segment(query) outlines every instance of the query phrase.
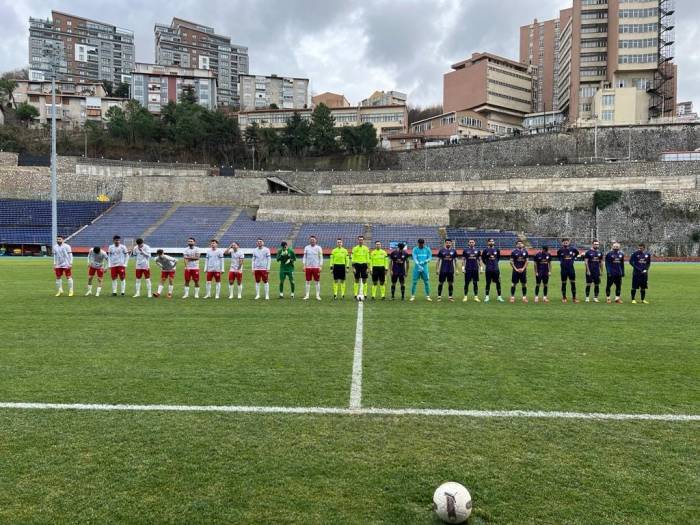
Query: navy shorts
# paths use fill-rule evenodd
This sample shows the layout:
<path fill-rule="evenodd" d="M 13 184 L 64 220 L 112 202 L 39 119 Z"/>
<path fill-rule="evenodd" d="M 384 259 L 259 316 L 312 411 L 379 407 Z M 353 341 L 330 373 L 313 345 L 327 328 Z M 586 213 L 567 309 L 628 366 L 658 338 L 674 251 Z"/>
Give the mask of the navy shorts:
<path fill-rule="evenodd" d="M 544 274 L 539 274 L 535 276 L 536 278 L 536 284 L 543 284 L 547 285 L 549 281 L 549 274 L 546 274 L 542 273 Z"/>
<path fill-rule="evenodd" d="M 471 270 L 467 269 L 465 272 L 465 281 L 468 282 L 478 282 L 479 278 L 479 271 L 477 270 Z"/>
<path fill-rule="evenodd" d="M 526 284 L 527 282 L 527 273 L 525 272 L 520 273 L 515 271 L 512 271 L 512 284 L 523 283 L 521 284 Z"/>
<path fill-rule="evenodd" d="M 591 272 L 593 273 L 587 273 L 586 276 L 586 284 L 594 284 L 599 285 L 601 281 L 601 277 L 599 273 L 595 273 Z"/>
<path fill-rule="evenodd" d="M 454 283 L 454 272 L 440 272 L 439 277 L 439 283 L 443 283 L 446 281 L 450 283 Z"/>
<path fill-rule="evenodd" d="M 575 281 L 576 277 L 575 274 L 575 270 L 572 268 L 561 267 L 561 279 L 562 281 L 566 281 L 568 279 L 574 281 Z"/>
<path fill-rule="evenodd" d="M 646 289 L 648 286 L 648 273 L 644 273 L 635 271 L 633 272 L 632 285 L 632 289 Z"/>

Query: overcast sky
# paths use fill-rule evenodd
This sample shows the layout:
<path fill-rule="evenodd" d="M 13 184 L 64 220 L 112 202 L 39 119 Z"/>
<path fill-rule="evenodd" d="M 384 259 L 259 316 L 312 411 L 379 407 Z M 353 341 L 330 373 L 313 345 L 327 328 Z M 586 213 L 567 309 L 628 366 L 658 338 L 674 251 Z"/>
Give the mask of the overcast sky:
<path fill-rule="evenodd" d="M 353 104 L 377 90 L 399 90 L 409 94 L 409 103 L 424 105 L 442 102 L 442 74 L 448 71 L 451 64 L 479 51 L 488 51 L 518 59 L 519 27 L 537 18 L 541 20 L 555 17 L 571 0 L 171 0 L 162 2 L 78 0 L 0 0 L 0 71 L 27 66 L 28 16 L 49 18 L 52 8 L 116 25 L 136 32 L 136 61 L 154 62 L 153 26 L 157 22 L 168 22 L 176 16 L 214 27 L 217 33 L 231 37 L 234 43 L 249 46 L 251 74 L 309 77 L 313 94 L 329 91 L 344 93 Z M 700 0 L 676 0 L 676 41 L 675 54 L 679 72 L 679 101 L 692 100 L 700 111 Z"/>

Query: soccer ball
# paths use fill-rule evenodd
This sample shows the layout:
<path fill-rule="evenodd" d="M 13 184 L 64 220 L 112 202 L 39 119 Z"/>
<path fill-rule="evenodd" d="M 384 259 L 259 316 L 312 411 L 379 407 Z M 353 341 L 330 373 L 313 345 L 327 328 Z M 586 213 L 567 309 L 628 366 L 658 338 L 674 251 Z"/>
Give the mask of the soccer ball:
<path fill-rule="evenodd" d="M 457 524 L 466 522 L 472 511 L 472 500 L 469 491 L 461 484 L 454 482 L 446 482 L 439 486 L 436 490 L 433 496 L 433 509 L 439 518 L 446 523 Z"/>
<path fill-rule="evenodd" d="M 364 301 L 364 296 L 361 292 L 359 295 L 358 293 L 357 300 L 361 302 L 362 301 Z"/>

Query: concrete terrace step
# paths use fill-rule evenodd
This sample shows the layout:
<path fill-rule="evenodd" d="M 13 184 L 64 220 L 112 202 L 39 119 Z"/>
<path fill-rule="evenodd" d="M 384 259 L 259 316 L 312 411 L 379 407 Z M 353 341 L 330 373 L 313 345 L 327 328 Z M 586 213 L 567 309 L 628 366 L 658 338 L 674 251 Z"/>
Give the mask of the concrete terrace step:
<path fill-rule="evenodd" d="M 215 234 L 215 239 L 221 239 L 228 230 L 236 220 L 242 213 L 242 209 L 238 208 L 235 208 L 230 215 Z"/>
<path fill-rule="evenodd" d="M 180 204 L 173 204 L 158 221 L 153 224 L 142 234 L 142 238 L 146 239 L 150 235 L 159 227 L 171 217 L 177 210 L 180 206 Z"/>

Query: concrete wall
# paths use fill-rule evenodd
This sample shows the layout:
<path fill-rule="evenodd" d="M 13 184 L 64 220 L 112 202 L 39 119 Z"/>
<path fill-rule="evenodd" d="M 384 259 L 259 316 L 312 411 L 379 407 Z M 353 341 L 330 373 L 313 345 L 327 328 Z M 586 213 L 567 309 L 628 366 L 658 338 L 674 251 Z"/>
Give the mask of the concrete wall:
<path fill-rule="evenodd" d="M 4 152 L 0 151 L 0 166 L 17 166 L 18 153 Z"/>
<path fill-rule="evenodd" d="M 174 169 L 170 167 L 155 167 L 151 164 L 142 166 L 132 163 L 123 163 L 113 162 L 109 164 L 87 164 L 81 163 L 76 165 L 75 169 L 76 175 L 87 175 L 107 177 L 161 177 L 165 176 L 176 177 L 208 177 L 210 174 L 210 169 L 207 165 L 200 168 L 183 168 Z"/>
<path fill-rule="evenodd" d="M 50 169 L 46 167 L 8 167 L 0 166 L 0 198 L 29 199 L 50 199 Z M 121 198 L 123 183 L 123 178 L 114 177 L 114 178 L 89 176 L 79 177 L 68 171 L 58 170 L 57 175 L 58 198 L 62 200 L 95 200 L 100 194 L 105 194 L 114 199 Z"/>
<path fill-rule="evenodd" d="M 304 172 L 286 171 L 276 172 L 246 171 L 240 170 L 236 172 L 236 178 L 254 178 L 277 177 L 306 192 L 314 194 L 321 190 L 331 190 L 334 186 L 423 182 L 466 181 L 540 178 L 544 179 L 567 178 L 667 177 L 700 176 L 700 162 L 618 162 L 601 164 L 540 166 L 503 166 L 488 168 L 466 168 L 451 170 L 444 169 L 424 171 L 419 170 L 343 171 L 328 171 Z"/>
<path fill-rule="evenodd" d="M 222 203 L 246 207 L 257 206 L 260 201 L 260 195 L 267 192 L 267 183 L 265 179 L 239 179 L 228 177 L 163 177 L 150 176 L 146 177 L 123 177 L 123 200 L 138 202 L 193 202 Z"/>
<path fill-rule="evenodd" d="M 567 133 L 528 136 L 490 142 L 484 141 L 472 144 L 403 152 L 397 152 L 400 169 L 456 169 L 466 167 L 545 165 L 572 162 L 576 159 L 594 157 L 594 129 L 578 129 Z M 691 151 L 700 147 L 700 125 L 673 125 L 664 127 L 633 127 L 631 131 L 627 128 L 598 128 L 598 157 L 626 159 L 631 149 L 631 159 L 642 160 L 657 160 L 663 151 Z"/>

